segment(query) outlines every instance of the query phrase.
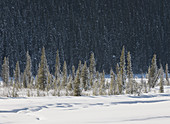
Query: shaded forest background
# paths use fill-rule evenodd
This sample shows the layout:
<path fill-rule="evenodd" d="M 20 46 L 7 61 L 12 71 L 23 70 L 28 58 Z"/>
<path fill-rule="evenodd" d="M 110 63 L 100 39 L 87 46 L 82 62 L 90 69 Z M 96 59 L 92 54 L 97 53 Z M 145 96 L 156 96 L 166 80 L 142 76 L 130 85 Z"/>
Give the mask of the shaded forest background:
<path fill-rule="evenodd" d="M 144 73 L 146 72 L 154 53 L 157 55 L 157 61 L 165 66 L 165 63 L 170 63 L 170 2 L 167 0 L 0 0 L 0 61 L 1 65 L 5 56 L 9 57 L 10 73 L 13 73 L 17 59 L 20 63 L 21 72 L 24 70 L 26 63 L 26 52 L 29 51 L 32 61 L 33 69 L 32 71 L 34 75 L 37 73 L 38 65 L 40 61 L 41 51 L 43 45 L 46 49 L 46 54 L 50 71 L 54 72 L 56 53 L 57 49 L 59 50 L 61 63 L 62 65 L 65 59 L 70 70 L 72 65 L 78 65 L 79 60 L 89 62 L 91 52 L 94 52 L 97 64 L 96 66 L 97 70 L 101 71 L 104 69 L 108 74 L 111 67 L 115 70 L 116 63 L 119 62 L 120 55 L 123 44 L 128 52 L 129 50 L 132 55 L 132 62 L 134 73 Z"/>

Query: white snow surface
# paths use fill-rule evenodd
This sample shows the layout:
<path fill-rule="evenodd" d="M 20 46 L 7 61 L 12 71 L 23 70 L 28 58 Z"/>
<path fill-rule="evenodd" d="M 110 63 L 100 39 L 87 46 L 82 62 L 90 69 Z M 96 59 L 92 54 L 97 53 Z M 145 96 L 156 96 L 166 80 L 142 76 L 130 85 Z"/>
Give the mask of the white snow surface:
<path fill-rule="evenodd" d="M 170 87 L 166 86 L 165 89 L 165 93 L 158 93 L 159 87 L 152 90 L 152 92 L 139 96 L 129 95 L 100 96 L 84 96 L 78 97 L 68 96 L 56 97 L 52 96 L 44 97 L 32 97 L 14 98 L 0 97 L 0 124 L 159 124 L 163 123 L 168 124 L 170 121 Z"/>

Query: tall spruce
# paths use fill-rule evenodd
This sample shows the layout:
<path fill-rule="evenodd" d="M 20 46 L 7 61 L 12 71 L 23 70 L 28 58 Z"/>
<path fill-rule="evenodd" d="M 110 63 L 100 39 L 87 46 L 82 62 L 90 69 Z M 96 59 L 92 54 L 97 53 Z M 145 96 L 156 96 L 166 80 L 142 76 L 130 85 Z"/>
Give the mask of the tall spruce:
<path fill-rule="evenodd" d="M 170 84 L 168 73 L 169 74 L 168 68 L 168 64 L 166 64 L 165 75 L 166 73 L 166 80 L 168 87 Z"/>
<path fill-rule="evenodd" d="M 116 94 L 116 90 L 115 81 L 115 75 L 112 69 L 110 71 L 110 78 L 111 78 L 109 90 L 109 95 L 113 95 Z"/>
<path fill-rule="evenodd" d="M 60 62 L 59 51 L 57 50 L 56 58 L 55 71 L 55 77 L 57 81 L 60 77 Z"/>
<path fill-rule="evenodd" d="M 106 94 L 105 89 L 106 89 L 105 82 L 105 73 L 103 69 L 103 73 L 101 75 L 100 87 L 99 92 L 100 95 L 105 95 Z"/>
<path fill-rule="evenodd" d="M 42 51 L 42 52 L 40 64 L 38 71 L 38 77 L 37 75 L 38 81 L 38 88 L 41 90 L 45 90 L 47 84 L 48 78 L 47 79 L 48 75 L 48 71 L 47 60 L 45 54 L 45 49 L 43 46 Z"/>
<path fill-rule="evenodd" d="M 67 65 L 65 60 L 64 62 L 62 74 L 62 79 L 63 77 L 62 84 L 62 88 L 65 88 L 67 84 Z"/>
<path fill-rule="evenodd" d="M 85 90 L 86 91 L 88 87 L 88 73 L 86 61 L 85 62 L 81 72 L 81 77 L 84 91 Z"/>
<path fill-rule="evenodd" d="M 122 84 L 124 87 L 126 80 L 126 69 L 125 64 L 126 66 L 125 59 L 125 47 L 123 46 L 120 58 L 120 72 L 122 80 Z"/>
<path fill-rule="evenodd" d="M 121 94 L 123 93 L 123 89 L 122 78 L 121 71 L 119 65 L 120 64 L 117 64 L 116 69 L 117 77 L 116 81 L 118 86 L 118 92 L 116 93 Z"/>
<path fill-rule="evenodd" d="M 80 83 L 80 68 L 78 67 L 76 74 L 75 81 L 74 79 L 74 84 L 73 87 L 74 85 L 74 90 L 73 95 L 76 96 L 81 96 Z"/>
<path fill-rule="evenodd" d="M 20 82 L 21 84 L 20 79 L 20 72 L 19 61 L 17 61 L 14 74 L 15 80 L 14 80 L 17 88 L 20 88 L 21 86 Z"/>
<path fill-rule="evenodd" d="M 75 76 L 75 66 L 73 64 L 72 69 L 72 78 L 74 82 Z"/>
<path fill-rule="evenodd" d="M 128 52 L 127 57 L 127 75 L 128 81 L 126 87 L 126 93 L 128 93 L 129 95 L 129 93 L 133 94 L 133 74 L 131 60 L 131 56 L 130 52 Z"/>
<path fill-rule="evenodd" d="M 3 83 L 4 86 L 8 86 L 9 84 L 9 63 L 8 58 L 4 57 L 4 61 L 3 62 L 1 74 Z"/>
<path fill-rule="evenodd" d="M 158 73 L 157 64 L 156 60 L 157 62 L 156 58 L 156 54 L 153 55 L 155 56 L 153 56 L 150 70 L 150 75 L 151 81 L 150 79 L 151 82 L 150 83 L 152 88 L 154 88 L 156 84 L 157 80 L 155 79 L 158 79 Z"/>
<path fill-rule="evenodd" d="M 94 80 L 95 79 L 96 67 L 95 68 L 96 64 L 94 56 L 94 54 L 92 51 L 90 58 L 90 64 L 89 68 L 90 74 L 90 84 L 92 88 Z"/>
<path fill-rule="evenodd" d="M 23 87 L 26 88 L 27 88 L 28 84 L 29 85 L 32 87 L 33 84 L 31 84 L 32 75 L 31 68 L 32 70 L 31 58 L 28 51 L 27 52 L 26 56 L 27 58 L 26 63 L 26 67 L 24 71 L 23 83 Z"/>
<path fill-rule="evenodd" d="M 159 82 L 160 86 L 160 93 L 164 93 L 164 71 L 162 66 L 161 64 L 160 73 L 160 84 Z"/>

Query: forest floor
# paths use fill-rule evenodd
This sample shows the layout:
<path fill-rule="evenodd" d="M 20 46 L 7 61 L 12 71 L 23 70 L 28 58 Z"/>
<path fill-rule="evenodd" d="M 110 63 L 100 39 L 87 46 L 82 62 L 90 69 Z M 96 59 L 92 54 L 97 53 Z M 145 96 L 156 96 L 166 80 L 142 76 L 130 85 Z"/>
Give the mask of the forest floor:
<path fill-rule="evenodd" d="M 102 96 L 83 96 L 79 97 L 67 96 L 57 97 L 53 96 L 43 97 L 26 97 L 14 98 L 0 97 L 0 124 L 60 124 L 150 124 L 154 123 L 155 124 L 166 123 L 170 122 L 170 87 L 165 86 L 165 93 L 158 93 L 159 87 L 154 88 L 151 92 L 146 94 L 142 94 L 141 96 L 127 95 Z"/>

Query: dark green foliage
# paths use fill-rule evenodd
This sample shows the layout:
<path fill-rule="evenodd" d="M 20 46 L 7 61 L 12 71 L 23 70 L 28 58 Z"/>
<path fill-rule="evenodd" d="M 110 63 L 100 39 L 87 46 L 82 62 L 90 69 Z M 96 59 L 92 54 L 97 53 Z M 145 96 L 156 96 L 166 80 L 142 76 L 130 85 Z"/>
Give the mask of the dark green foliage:
<path fill-rule="evenodd" d="M 45 49 L 43 46 L 42 52 L 40 65 L 38 71 L 38 76 L 37 74 L 38 78 L 37 76 L 38 80 L 38 86 L 40 90 L 45 90 L 45 86 L 46 88 L 48 77 L 47 79 L 48 75 L 48 71 L 47 60 L 45 54 Z"/>

